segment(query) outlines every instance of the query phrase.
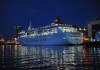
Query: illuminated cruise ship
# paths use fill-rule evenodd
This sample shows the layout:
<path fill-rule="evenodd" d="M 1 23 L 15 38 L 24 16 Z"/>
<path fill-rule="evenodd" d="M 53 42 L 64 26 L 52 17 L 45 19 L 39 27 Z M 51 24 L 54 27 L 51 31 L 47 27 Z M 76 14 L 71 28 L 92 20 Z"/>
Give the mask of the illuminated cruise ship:
<path fill-rule="evenodd" d="M 31 25 L 29 26 L 27 31 L 22 31 L 19 33 L 19 37 L 16 39 L 23 45 L 59 45 L 74 44 L 81 44 L 83 41 L 83 33 L 76 30 L 78 29 L 76 28 L 71 25 L 63 24 L 58 16 L 50 26 L 48 26 L 37 28 L 31 28 Z"/>

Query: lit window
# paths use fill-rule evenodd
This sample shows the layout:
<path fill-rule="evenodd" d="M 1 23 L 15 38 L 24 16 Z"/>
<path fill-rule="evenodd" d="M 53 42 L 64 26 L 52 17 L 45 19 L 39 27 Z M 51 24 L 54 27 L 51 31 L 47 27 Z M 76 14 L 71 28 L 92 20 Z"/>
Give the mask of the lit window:
<path fill-rule="evenodd" d="M 87 29 L 84 28 L 83 30 L 85 31 Z"/>
<path fill-rule="evenodd" d="M 80 27 L 79 30 L 82 30 Z"/>
<path fill-rule="evenodd" d="M 99 39 L 96 40 L 99 41 Z"/>

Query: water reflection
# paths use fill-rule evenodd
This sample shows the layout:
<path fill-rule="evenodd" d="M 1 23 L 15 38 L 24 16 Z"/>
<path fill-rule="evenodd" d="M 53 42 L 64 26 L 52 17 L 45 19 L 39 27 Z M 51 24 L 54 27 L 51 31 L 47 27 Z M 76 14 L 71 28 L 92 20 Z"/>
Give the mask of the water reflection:
<path fill-rule="evenodd" d="M 22 69 L 39 70 L 89 70 L 100 69 L 99 65 L 100 63 L 100 49 L 99 47 L 95 47 L 79 46 L 20 46 L 14 45 L 16 46 L 7 45 L 9 46 L 5 45 L 7 46 L 2 45 L 1 47 L 0 45 L 0 69 Z"/>

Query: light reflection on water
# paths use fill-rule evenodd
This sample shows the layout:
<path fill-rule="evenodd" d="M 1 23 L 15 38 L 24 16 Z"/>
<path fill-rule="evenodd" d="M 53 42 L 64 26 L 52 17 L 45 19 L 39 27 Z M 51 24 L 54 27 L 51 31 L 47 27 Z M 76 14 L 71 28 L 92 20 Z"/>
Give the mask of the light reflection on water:
<path fill-rule="evenodd" d="M 16 69 L 20 70 L 21 68 L 21 70 L 25 69 L 32 70 L 92 70 L 96 69 L 98 70 L 100 69 L 99 64 L 100 66 L 100 47 L 95 47 L 79 46 L 18 46 L 14 45 L 16 46 L 7 45 L 9 46 L 5 45 L 7 46 L 2 45 L 1 47 L 0 45 L 0 69 Z"/>

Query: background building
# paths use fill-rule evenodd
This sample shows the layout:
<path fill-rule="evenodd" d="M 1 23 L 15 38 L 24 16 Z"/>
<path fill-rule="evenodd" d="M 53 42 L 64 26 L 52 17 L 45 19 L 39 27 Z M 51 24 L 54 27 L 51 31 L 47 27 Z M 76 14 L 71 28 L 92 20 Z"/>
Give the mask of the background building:
<path fill-rule="evenodd" d="M 100 31 L 100 18 L 95 18 L 97 19 L 94 19 L 88 23 L 87 27 L 88 31 L 88 37 L 95 38 L 95 36 L 96 32 Z"/>
<path fill-rule="evenodd" d="M 4 39 L 2 35 L 0 35 L 0 42 L 4 42 Z"/>
<path fill-rule="evenodd" d="M 21 30 L 21 26 L 20 25 L 16 25 L 15 27 L 14 25 L 14 38 L 17 38 L 18 36 L 18 34 Z"/>

